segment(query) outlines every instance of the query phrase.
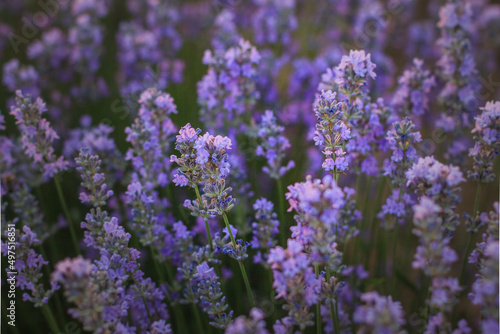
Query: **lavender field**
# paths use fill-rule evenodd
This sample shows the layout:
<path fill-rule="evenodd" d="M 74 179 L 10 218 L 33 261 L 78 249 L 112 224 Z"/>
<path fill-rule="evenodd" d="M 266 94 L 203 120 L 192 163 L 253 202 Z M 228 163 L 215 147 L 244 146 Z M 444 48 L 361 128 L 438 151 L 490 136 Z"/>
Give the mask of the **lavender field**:
<path fill-rule="evenodd" d="M 53 0 L 21 0 L 0 2 L 1 334 L 55 334 L 278 333 L 431 333 L 440 334 L 499 333 L 499 234 L 500 64 L 500 1 L 476 0 Z"/>

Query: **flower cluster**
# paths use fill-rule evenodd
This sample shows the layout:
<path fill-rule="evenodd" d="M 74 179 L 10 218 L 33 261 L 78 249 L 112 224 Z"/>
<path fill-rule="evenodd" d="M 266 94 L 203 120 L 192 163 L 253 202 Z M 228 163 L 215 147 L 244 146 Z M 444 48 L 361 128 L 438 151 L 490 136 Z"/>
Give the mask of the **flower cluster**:
<path fill-rule="evenodd" d="M 275 115 L 268 109 L 262 117 L 256 133 L 257 137 L 261 139 L 261 143 L 256 149 L 256 155 L 266 157 L 267 161 L 266 166 L 261 169 L 271 177 L 271 178 L 278 179 L 282 176 L 289 170 L 295 166 L 294 161 L 289 161 L 285 167 L 283 159 L 284 161 L 285 152 L 290 146 L 288 139 L 281 134 L 284 132 L 284 127 L 278 125 Z"/>
<path fill-rule="evenodd" d="M 170 161 L 178 163 L 179 167 L 173 181 L 177 186 L 184 186 L 189 185 L 197 190 L 197 183 L 202 182 L 204 191 L 203 195 L 194 201 L 186 200 L 185 206 L 189 208 L 194 215 L 205 217 L 215 217 L 231 210 L 233 206 L 233 198 L 229 193 L 232 191 L 231 187 L 226 187 L 226 179 L 229 175 L 230 169 L 227 152 L 231 147 L 232 143 L 230 138 L 221 136 L 215 136 L 211 135 L 207 132 L 202 136 L 198 136 L 201 130 L 195 130 L 188 124 L 180 130 L 176 138 L 176 148 L 181 154 L 180 159 L 173 154 Z"/>
<path fill-rule="evenodd" d="M 453 231 L 458 223 L 458 216 L 456 213 L 456 206 L 460 201 L 460 189 L 457 185 L 465 180 L 462 173 L 458 167 L 451 165 L 445 165 L 439 162 L 433 157 L 420 158 L 406 173 L 407 181 L 407 186 L 414 190 L 418 196 L 426 196 L 433 200 L 442 210 L 441 215 L 443 219 L 442 223 L 448 230 Z"/>
<path fill-rule="evenodd" d="M 54 152 L 53 141 L 59 138 L 57 134 L 50 125 L 50 122 L 43 118 L 43 114 L 46 110 L 45 103 L 38 97 L 34 102 L 30 96 L 24 96 L 21 91 L 16 91 L 16 106 L 12 106 L 10 113 L 16 118 L 16 123 L 22 134 L 22 143 L 26 153 L 40 169 L 43 174 L 45 179 L 49 179 L 59 172 L 63 171 L 67 168 L 68 162 L 62 156 L 57 157 Z"/>
<path fill-rule="evenodd" d="M 92 119 L 84 117 L 80 122 L 82 127 L 72 130 L 69 134 L 63 148 L 63 152 L 65 156 L 70 156 L 78 153 L 82 147 L 88 148 L 90 154 L 99 155 L 102 161 L 101 168 L 107 176 L 110 186 L 114 185 L 116 181 L 120 180 L 123 176 L 125 167 L 123 156 L 117 148 L 116 142 L 111 136 L 114 129 L 110 126 L 101 123 L 93 128 L 91 124 Z"/>
<path fill-rule="evenodd" d="M 294 12 L 296 5 L 295 0 L 282 1 L 276 0 L 254 0 L 254 3 L 258 6 L 256 11 L 252 18 L 252 23 L 255 35 L 255 40 L 257 44 L 281 44 L 288 45 L 291 41 L 291 34 L 297 27 L 298 23 Z"/>
<path fill-rule="evenodd" d="M 118 49 L 118 59 L 120 66 L 120 92 L 125 96 L 138 94 L 147 88 L 154 85 L 158 90 L 164 90 L 171 82 L 176 83 L 181 81 L 184 64 L 181 60 L 175 58 L 178 51 L 183 43 L 175 27 L 179 19 L 178 10 L 175 5 L 159 5 L 161 1 L 153 0 L 145 3 L 137 1 L 129 1 L 127 6 L 135 19 L 121 23 L 116 37 Z"/>
<path fill-rule="evenodd" d="M 260 334 L 269 334 L 266 328 L 265 320 L 264 319 L 265 315 L 263 311 L 257 308 L 252 308 L 250 311 L 250 318 L 245 316 L 241 316 L 235 319 L 232 324 L 227 327 L 225 333 L 228 334 L 245 334 L 249 333 Z"/>
<path fill-rule="evenodd" d="M 316 276 L 312 270 L 310 260 L 303 247 L 297 240 L 289 239 L 286 250 L 279 246 L 271 249 L 267 262 L 271 265 L 274 280 L 273 285 L 277 293 L 276 298 L 283 298 L 286 303 L 285 310 L 288 310 L 288 316 L 281 320 L 281 324 L 277 323 L 275 326 L 284 326 L 289 328 L 296 326 L 302 331 L 307 327 L 313 324 L 312 320 L 313 316 L 309 309 L 313 305 L 318 302 L 320 287 L 320 281 Z"/>
<path fill-rule="evenodd" d="M 17 287 L 24 291 L 23 296 L 23 300 L 32 302 L 35 307 L 42 307 L 49 302 L 49 298 L 60 288 L 56 281 L 52 281 L 49 289 L 45 288 L 42 280 L 44 267 L 48 265 L 48 261 L 45 260 L 43 256 L 37 253 L 34 248 L 39 247 L 41 243 L 36 234 L 26 225 L 22 227 L 22 231 L 11 228 L 5 230 L 5 236 L 9 238 L 9 243 L 1 241 L 1 252 L 5 258 L 6 256 L 8 265 L 5 269 L 7 273 L 7 282 L 14 282 Z M 11 243 L 10 240 L 16 240 Z"/>
<path fill-rule="evenodd" d="M 322 75 L 322 81 L 318 88 L 321 90 L 329 89 L 339 92 L 342 101 L 346 98 L 349 103 L 346 107 L 347 110 L 346 114 L 354 115 L 352 105 L 355 101 L 355 100 L 363 95 L 362 89 L 366 85 L 368 77 L 375 79 L 376 75 L 374 71 L 376 65 L 372 63 L 370 54 L 365 54 L 365 50 L 351 50 L 348 56 L 343 54 L 340 64 L 336 67 L 332 69 L 328 69 L 326 73 Z"/>
<path fill-rule="evenodd" d="M 419 131 L 414 131 L 415 127 L 413 123 L 409 118 L 406 118 L 401 121 L 393 123 L 392 129 L 387 132 L 387 138 L 388 144 L 393 153 L 390 160 L 386 160 L 384 167 L 384 175 L 389 176 L 394 184 L 403 187 L 406 180 L 405 173 L 407 169 L 415 163 L 418 158 L 418 155 L 416 149 L 416 143 L 420 143 L 422 139 Z"/>
<path fill-rule="evenodd" d="M 82 184 L 90 194 L 81 195 L 82 200 L 94 206 L 86 217 L 86 222 L 82 222 L 81 227 L 86 229 L 84 239 L 87 245 L 99 251 L 100 258 L 94 262 L 95 270 L 86 269 L 88 283 L 78 279 L 79 292 L 74 300 L 72 297 L 74 278 L 66 280 L 64 276 L 60 279 L 55 279 L 63 284 L 68 298 L 76 304 L 76 308 L 72 313 L 73 317 L 84 320 L 87 313 L 99 312 L 95 316 L 100 322 L 91 329 L 98 330 L 99 326 L 112 327 L 127 325 L 121 323 L 122 317 L 126 315 L 130 307 L 136 311 L 132 317 L 135 326 L 145 330 L 157 320 L 168 319 L 168 312 L 163 301 L 165 297 L 163 293 L 150 278 L 145 278 L 139 266 L 140 251 L 129 246 L 131 236 L 119 223 L 117 217 L 110 217 L 107 212 L 102 208 L 113 192 L 106 191 L 105 177 L 99 170 L 100 161 L 99 157 L 90 155 L 84 148 L 76 160 L 83 181 Z M 101 307 L 95 309 L 91 298 L 99 298 Z M 73 275 L 71 262 L 62 267 Z M 85 290 L 94 287 L 94 292 L 87 295 Z M 127 283 L 130 278 L 134 283 L 127 288 Z M 104 298 L 108 292 L 112 298 Z M 62 269 L 58 271 L 64 273 Z"/>
<path fill-rule="evenodd" d="M 264 198 L 261 198 L 256 201 L 253 207 L 256 211 L 255 216 L 256 221 L 252 223 L 253 237 L 251 242 L 252 248 L 259 250 L 254 257 L 254 263 L 265 263 L 267 260 L 269 249 L 275 246 L 277 242 L 276 237 L 279 232 L 279 222 L 276 214 L 273 210 L 273 203 Z"/>
<path fill-rule="evenodd" d="M 498 301 L 499 289 L 498 290 L 499 282 L 499 244 L 498 239 L 491 238 L 486 241 L 484 249 L 483 258 L 480 265 L 480 269 L 477 278 L 472 287 L 472 292 L 469 296 L 474 304 L 481 306 L 481 312 L 483 319 L 481 326 L 484 333 L 489 332 L 493 333 L 499 330 L 499 322 L 498 309 L 499 305 Z"/>
<path fill-rule="evenodd" d="M 249 42 L 242 39 L 238 44 L 224 51 L 220 50 L 213 52 L 206 49 L 203 59 L 203 63 L 209 66 L 207 73 L 198 84 L 198 103 L 201 108 L 201 119 L 208 128 L 219 133 L 228 133 L 229 128 L 238 128 L 249 124 L 251 111 L 259 96 L 259 92 L 255 89 L 256 67 L 260 60 L 260 56 L 257 50 Z"/>
<path fill-rule="evenodd" d="M 220 283 L 218 280 L 217 274 L 214 272 L 214 268 L 210 267 L 206 262 L 204 262 L 197 266 L 197 272 L 193 277 L 198 280 L 196 289 L 196 293 L 199 297 L 201 307 L 209 316 L 213 320 L 209 323 L 216 328 L 223 329 L 231 322 L 233 311 L 227 312 L 228 306 L 225 302 L 225 297 L 222 292 Z"/>
<path fill-rule="evenodd" d="M 353 321 L 359 325 L 358 333 L 401 333 L 403 325 L 405 324 L 404 313 L 401 304 L 392 300 L 392 297 L 387 297 L 381 296 L 376 292 L 368 292 L 361 295 L 361 299 L 364 304 L 357 308 L 353 316 Z"/>
<path fill-rule="evenodd" d="M 153 87 L 143 92 L 139 100 L 140 105 L 139 114 L 132 126 L 126 129 L 127 136 L 126 140 L 133 146 L 127 152 L 124 159 L 132 162 L 133 172 L 128 194 L 127 202 L 137 209 L 141 206 L 155 205 L 161 209 L 160 197 L 157 192 L 157 188 L 167 186 L 171 163 L 168 158 L 172 139 L 174 134 L 177 130 L 170 118 L 171 114 L 177 113 L 177 109 L 170 95 L 160 92 Z"/>
<path fill-rule="evenodd" d="M 429 96 L 431 90 L 435 85 L 435 78 L 431 75 L 429 70 L 425 70 L 423 66 L 423 60 L 415 58 L 411 69 L 405 70 L 402 75 L 398 80 L 399 87 L 394 94 L 391 104 L 392 106 L 399 115 L 409 117 L 418 117 L 424 114 L 428 110 L 430 97 Z"/>
<path fill-rule="evenodd" d="M 348 163 L 345 156 L 346 152 L 344 151 L 346 142 L 351 138 L 351 131 L 347 126 L 343 117 L 342 104 L 336 100 L 336 93 L 329 91 L 323 91 L 314 104 L 314 110 L 318 120 L 314 134 L 314 140 L 316 145 L 322 147 L 326 159 L 322 165 L 323 169 L 336 175 L 338 172 L 342 172 L 348 170 Z"/>
<path fill-rule="evenodd" d="M 451 324 L 445 320 L 445 314 L 451 310 L 455 302 L 455 295 L 461 290 L 457 278 L 448 277 L 451 270 L 451 265 L 459 258 L 454 250 L 449 246 L 450 238 L 446 232 L 446 227 L 441 216 L 442 208 L 431 199 L 424 196 L 420 200 L 413 208 L 414 212 L 414 223 L 415 227 L 413 232 L 419 239 L 419 245 L 412 264 L 413 268 L 423 270 L 425 274 L 431 278 L 432 282 L 430 288 L 430 296 L 427 302 L 429 305 L 432 315 L 427 326 L 428 330 L 432 330 L 435 325 L 438 328 L 451 328 Z"/>
<path fill-rule="evenodd" d="M 288 187 L 289 192 L 285 195 L 290 204 L 289 211 L 295 210 L 298 214 L 294 217 L 297 222 L 297 226 L 292 227 L 292 237 L 300 242 L 304 246 L 314 243 L 319 247 L 311 256 L 316 261 L 323 263 L 325 258 L 327 259 L 326 263 L 332 261 L 336 264 L 337 256 L 335 249 L 335 239 L 339 242 L 345 243 L 348 238 L 356 234 L 355 221 L 360 218 L 360 212 L 353 212 L 351 216 L 344 220 L 344 215 L 343 210 L 349 207 L 345 205 L 355 192 L 351 189 L 347 188 L 342 191 L 330 174 L 321 179 L 317 179 L 313 180 L 309 175 L 304 182 L 295 184 Z M 317 240 L 314 238 L 321 238 Z"/>
<path fill-rule="evenodd" d="M 482 108 L 482 113 L 476 117 L 476 125 L 472 132 L 474 135 L 475 146 L 469 150 L 469 156 L 473 156 L 474 160 L 473 170 L 468 172 L 468 177 L 475 181 L 487 183 L 493 181 L 495 175 L 493 172 L 493 168 L 494 160 L 500 148 L 500 101 L 492 102 L 487 102 L 484 108 Z"/>

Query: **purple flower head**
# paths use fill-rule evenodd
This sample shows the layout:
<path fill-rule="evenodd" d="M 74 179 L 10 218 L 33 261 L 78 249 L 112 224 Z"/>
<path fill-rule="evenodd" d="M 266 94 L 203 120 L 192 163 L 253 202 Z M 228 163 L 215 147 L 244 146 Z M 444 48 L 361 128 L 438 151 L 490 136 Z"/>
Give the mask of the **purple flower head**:
<path fill-rule="evenodd" d="M 195 130 L 188 124 L 179 131 L 176 142 L 176 149 L 181 152 L 181 157 L 171 156 L 170 160 L 177 163 L 179 167 L 176 172 L 178 174 L 173 178 L 176 185 L 183 186 L 188 185 L 197 189 L 198 183 L 202 182 L 204 192 L 201 196 L 201 203 L 198 198 L 194 201 L 186 201 L 186 206 L 191 210 L 193 215 L 205 217 L 215 217 L 231 210 L 234 205 L 234 200 L 230 194 L 232 187 L 226 187 L 226 180 L 229 176 L 231 166 L 227 152 L 232 146 L 232 142 L 229 137 L 217 135 L 217 136 L 210 135 L 208 132 L 199 137 L 200 130 Z"/>
<path fill-rule="evenodd" d="M 398 80 L 398 88 L 394 95 L 391 104 L 398 114 L 410 117 L 413 115 L 420 116 L 428 109 L 429 101 L 429 94 L 435 85 L 435 79 L 430 73 L 430 71 L 423 68 L 423 60 L 416 58 L 413 61 L 413 68 L 406 70 Z"/>
<path fill-rule="evenodd" d="M 357 308 L 353 316 L 354 322 L 358 324 L 361 332 L 368 332 L 372 331 L 380 333 L 400 333 L 405 322 L 403 309 L 399 302 L 394 302 L 391 297 L 380 296 L 377 292 L 368 292 L 361 295 L 361 301 L 364 303 Z"/>
<path fill-rule="evenodd" d="M 473 169 L 468 172 L 468 177 L 477 182 L 493 182 L 495 175 L 493 169 L 494 161 L 500 148 L 500 101 L 494 101 L 486 103 L 485 107 L 481 108 L 482 112 L 480 115 L 475 118 L 476 122 L 475 128 L 471 131 L 474 135 L 474 147 L 469 150 L 469 156 L 473 156 L 474 162 Z"/>
<path fill-rule="evenodd" d="M 257 156 L 263 156 L 267 158 L 267 163 L 263 170 L 265 173 L 269 174 L 271 178 L 277 179 L 284 175 L 286 172 L 295 166 L 294 161 L 289 161 L 286 167 L 284 164 L 285 152 L 290 146 L 288 139 L 282 135 L 285 129 L 277 124 L 277 120 L 272 111 L 266 110 L 265 114 L 262 116 L 260 124 L 257 127 L 255 135 L 261 140 L 259 146 L 257 146 L 256 152 Z"/>
<path fill-rule="evenodd" d="M 277 294 L 276 298 L 283 298 L 288 305 L 290 321 L 301 328 L 302 330 L 311 324 L 309 320 L 309 307 L 318 302 L 321 282 L 313 272 L 311 267 L 309 257 L 303 252 L 303 248 L 301 244 L 293 239 L 289 239 L 287 245 L 287 249 L 278 246 L 270 250 L 269 258 L 267 262 L 271 265 L 274 280 L 273 286 L 276 290 Z M 304 310 L 301 312 L 293 312 L 294 308 Z"/>
<path fill-rule="evenodd" d="M 252 17 L 252 23 L 255 34 L 255 39 L 257 44 L 281 44 L 288 45 L 291 41 L 291 33 L 299 26 L 295 14 L 295 9 L 296 5 L 295 0 L 289 0 L 285 1 L 277 0 L 255 0 L 254 3 L 258 6 L 256 11 Z"/>
<path fill-rule="evenodd" d="M 387 133 L 387 141 L 389 146 L 393 153 L 390 159 L 385 161 L 385 170 L 384 175 L 388 175 L 396 185 L 403 186 L 406 180 L 405 173 L 409 167 L 413 165 L 418 158 L 416 151 L 416 143 L 421 142 L 421 136 L 419 131 L 412 131 L 416 128 L 413 123 L 409 118 L 405 118 L 402 121 L 393 123 L 391 129 Z"/>
<path fill-rule="evenodd" d="M 53 141 L 59 138 L 57 134 L 52 128 L 49 122 L 41 116 L 46 110 L 45 104 L 39 97 L 33 102 L 30 96 L 24 96 L 21 91 L 16 91 L 16 106 L 12 106 L 10 114 L 16 118 L 16 123 L 22 135 L 21 139 L 25 153 L 29 156 L 42 172 L 45 179 L 50 179 L 56 174 L 67 169 L 68 162 L 62 156 L 58 157 L 54 154 Z"/>
<path fill-rule="evenodd" d="M 277 219 L 277 215 L 273 210 L 273 203 L 264 198 L 261 198 L 256 201 L 253 207 L 256 212 L 255 215 L 255 220 L 252 224 L 253 236 L 251 244 L 253 249 L 259 249 L 258 254 L 254 259 L 255 263 L 266 262 L 268 253 L 270 248 L 275 246 L 277 242 L 276 237 L 279 231 L 279 222 Z"/>
<path fill-rule="evenodd" d="M 203 59 L 203 63 L 209 66 L 207 73 L 198 84 L 198 102 L 201 108 L 201 119 L 209 129 L 219 133 L 228 133 L 229 128 L 243 129 L 250 124 L 249 112 L 255 104 L 260 94 L 255 87 L 257 73 L 256 68 L 260 60 L 260 56 L 256 49 L 242 38 L 237 45 L 225 50 L 217 50 L 213 53 L 207 50 Z"/>
<path fill-rule="evenodd" d="M 458 223 L 458 217 L 456 213 L 456 206 L 460 201 L 460 189 L 457 185 L 465 180 L 459 168 L 452 165 L 445 165 L 439 162 L 432 157 L 421 158 L 406 172 L 407 182 L 407 186 L 414 190 L 418 196 L 424 195 L 430 198 L 443 209 L 443 217 L 445 217 L 445 224 L 447 229 L 454 230 Z"/>
<path fill-rule="evenodd" d="M 264 312 L 257 308 L 252 308 L 250 311 L 250 318 L 244 316 L 240 316 L 235 319 L 232 324 L 227 327 L 225 333 L 228 334 L 245 334 L 249 333 L 260 334 L 270 334 L 266 328 L 266 324 L 264 318 Z"/>

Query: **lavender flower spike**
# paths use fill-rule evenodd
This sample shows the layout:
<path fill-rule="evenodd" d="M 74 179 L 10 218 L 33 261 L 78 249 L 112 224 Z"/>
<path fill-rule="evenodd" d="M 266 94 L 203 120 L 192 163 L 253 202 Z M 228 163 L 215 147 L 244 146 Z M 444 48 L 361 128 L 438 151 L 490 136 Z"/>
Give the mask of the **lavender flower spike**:
<path fill-rule="evenodd" d="M 33 102 L 31 96 L 24 96 L 21 91 L 16 91 L 16 106 L 12 106 L 10 113 L 16 118 L 16 122 L 22 134 L 22 141 L 25 152 L 41 170 L 45 179 L 49 179 L 59 172 L 63 171 L 67 168 L 68 162 L 62 156 L 58 157 L 54 154 L 53 141 L 59 138 L 57 134 L 52 128 L 49 122 L 41 115 L 47 110 L 44 102 L 39 97 Z"/>
<path fill-rule="evenodd" d="M 316 130 L 314 133 L 314 138 L 315 144 L 323 149 L 322 151 L 325 157 L 325 161 L 322 165 L 323 169 L 335 175 L 348 169 L 348 163 L 345 156 L 346 152 L 344 150 L 346 143 L 351 137 L 351 132 L 343 118 L 342 104 L 336 100 L 336 93 L 330 90 L 326 91 L 322 91 L 320 96 L 316 100 L 314 104 L 314 109 L 317 119 Z"/>
<path fill-rule="evenodd" d="M 284 175 L 289 170 L 295 166 L 295 162 L 291 161 L 285 166 L 283 160 L 284 160 L 285 152 L 290 146 L 288 139 L 282 135 L 284 127 L 278 125 L 277 120 L 272 111 L 266 110 L 265 114 L 261 117 L 261 122 L 258 126 L 256 135 L 261 139 L 261 144 L 257 147 L 256 152 L 257 156 L 265 156 L 267 160 L 267 165 L 261 169 L 272 178 L 277 179 Z"/>
<path fill-rule="evenodd" d="M 482 112 L 480 115 L 475 118 L 476 122 L 475 128 L 473 130 L 475 144 L 473 148 L 469 150 L 469 156 L 473 156 L 474 160 L 473 170 L 468 172 L 468 177 L 475 181 L 487 183 L 493 181 L 495 176 L 493 172 L 494 161 L 499 152 L 500 146 L 500 101 L 494 101 L 486 103 L 485 107 L 481 108 Z"/>

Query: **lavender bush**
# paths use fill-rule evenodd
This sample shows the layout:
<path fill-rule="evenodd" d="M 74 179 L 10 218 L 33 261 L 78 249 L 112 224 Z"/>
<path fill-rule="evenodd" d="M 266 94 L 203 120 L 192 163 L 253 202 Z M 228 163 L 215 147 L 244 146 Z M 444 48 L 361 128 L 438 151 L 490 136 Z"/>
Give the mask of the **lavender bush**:
<path fill-rule="evenodd" d="M 395 1 L 391 0 L 257 0 L 247 1 L 107 0 L 4 1 L 0 6 L 0 168 L 2 281 L 1 333 L 165 334 L 170 333 L 286 334 L 297 333 L 499 333 L 499 224 L 500 76 L 500 1 L 492 0 Z"/>

